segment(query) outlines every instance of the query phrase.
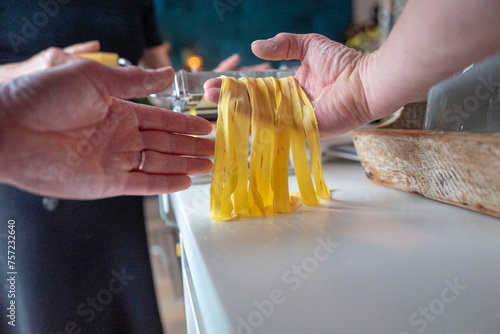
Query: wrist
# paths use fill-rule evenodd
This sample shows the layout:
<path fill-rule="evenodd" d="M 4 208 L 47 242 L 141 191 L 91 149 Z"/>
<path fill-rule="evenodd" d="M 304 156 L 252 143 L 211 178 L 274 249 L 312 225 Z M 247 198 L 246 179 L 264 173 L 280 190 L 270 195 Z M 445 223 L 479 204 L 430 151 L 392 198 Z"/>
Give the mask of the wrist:
<path fill-rule="evenodd" d="M 384 75 L 384 70 L 380 69 L 381 59 L 380 61 L 381 54 L 380 49 L 374 52 L 363 56 L 360 62 L 359 69 L 360 77 L 364 91 L 368 112 L 372 121 L 383 117 L 393 112 L 392 109 L 397 109 L 397 107 L 393 106 L 395 103 L 391 101 L 397 93 L 397 90 L 393 90 L 391 95 L 386 92 L 391 89 L 386 88 L 389 82 L 386 77 L 391 75 L 387 72 Z M 385 70 L 390 72 L 390 69 Z"/>
<path fill-rule="evenodd" d="M 410 61 L 403 60 L 398 57 L 397 53 L 387 50 L 383 46 L 378 50 L 363 57 L 360 69 L 361 80 L 364 88 L 368 107 L 373 120 L 380 119 L 393 113 L 406 104 L 413 102 L 421 98 L 432 84 L 424 79 L 412 71 L 419 66 L 412 66 Z"/>

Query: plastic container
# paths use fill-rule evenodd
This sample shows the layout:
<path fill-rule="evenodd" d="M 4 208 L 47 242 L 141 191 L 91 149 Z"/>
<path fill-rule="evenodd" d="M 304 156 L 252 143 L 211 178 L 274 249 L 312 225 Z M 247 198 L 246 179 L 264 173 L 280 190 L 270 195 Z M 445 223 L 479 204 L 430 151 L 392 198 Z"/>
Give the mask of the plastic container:
<path fill-rule="evenodd" d="M 500 53 L 479 63 L 471 65 L 462 72 L 447 80 L 442 82 L 431 88 L 428 94 L 428 101 L 424 129 L 440 131 L 460 131 L 484 133 L 500 132 Z"/>

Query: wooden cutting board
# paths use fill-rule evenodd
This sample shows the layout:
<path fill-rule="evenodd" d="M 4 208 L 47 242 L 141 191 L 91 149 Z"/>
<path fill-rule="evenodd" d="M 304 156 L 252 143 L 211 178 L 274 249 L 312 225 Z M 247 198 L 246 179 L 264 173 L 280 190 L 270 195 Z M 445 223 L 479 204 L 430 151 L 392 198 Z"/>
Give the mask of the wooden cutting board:
<path fill-rule="evenodd" d="M 360 129 L 353 131 L 353 138 L 356 149 L 368 179 L 375 183 L 409 192 L 417 193 L 429 198 L 486 214 L 500 217 L 500 134 L 486 134 L 432 131 L 422 129 L 425 113 L 425 103 L 414 103 L 404 107 L 394 119 L 376 128 Z"/>

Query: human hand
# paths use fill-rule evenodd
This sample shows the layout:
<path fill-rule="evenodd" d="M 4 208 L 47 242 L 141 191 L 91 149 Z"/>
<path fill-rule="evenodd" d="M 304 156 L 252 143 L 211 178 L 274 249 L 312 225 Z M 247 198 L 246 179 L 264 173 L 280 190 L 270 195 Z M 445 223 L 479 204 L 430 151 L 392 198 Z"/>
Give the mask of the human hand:
<path fill-rule="evenodd" d="M 299 35 L 282 33 L 271 39 L 255 41 L 252 45 L 252 50 L 258 57 L 269 60 L 281 60 L 300 59 L 302 63 L 297 72 L 295 78 L 313 102 L 321 135 L 339 134 L 350 130 L 367 123 L 374 119 L 370 110 L 370 105 L 365 92 L 363 73 L 369 58 L 354 50 L 320 35 L 315 34 Z M 205 87 L 205 99 L 217 103 L 220 91 L 221 79 L 213 79 L 206 82 Z"/>
<path fill-rule="evenodd" d="M 188 175 L 210 173 L 212 166 L 211 160 L 196 157 L 213 155 L 214 143 L 210 140 L 192 137 L 187 135 L 203 135 L 211 132 L 211 125 L 205 119 L 121 100 L 142 97 L 162 90 L 172 83 L 174 72 L 171 67 L 158 70 L 143 70 L 137 67 L 113 68 L 88 60 L 80 60 L 41 72 L 20 77 L 0 85 L 0 182 L 7 183 L 36 194 L 72 199 L 93 199 L 124 195 L 150 195 L 177 191 L 190 187 L 191 181 Z M 143 170 L 138 170 L 143 161 Z"/>
<path fill-rule="evenodd" d="M 97 41 L 90 41 L 84 43 L 74 44 L 63 49 L 54 47 L 49 48 L 24 61 L 2 65 L 0 65 L 0 83 L 7 81 L 20 76 L 29 74 L 45 70 L 49 68 L 70 62 L 77 61 L 80 59 L 77 55 L 79 53 L 85 53 L 98 52 L 100 49 L 100 43 Z"/>
<path fill-rule="evenodd" d="M 139 66 L 144 68 L 155 69 L 168 66 L 171 66 L 171 60 L 169 55 L 171 47 L 171 42 L 165 42 L 161 44 L 150 48 L 144 49 L 142 56 L 138 63 Z"/>
<path fill-rule="evenodd" d="M 217 67 L 212 71 L 216 72 L 220 72 L 236 70 L 238 68 L 239 71 L 261 71 L 271 69 L 271 65 L 267 62 L 251 66 L 246 66 L 239 68 L 238 67 L 241 61 L 241 58 L 239 54 L 233 54 L 233 55 L 220 62 Z"/>

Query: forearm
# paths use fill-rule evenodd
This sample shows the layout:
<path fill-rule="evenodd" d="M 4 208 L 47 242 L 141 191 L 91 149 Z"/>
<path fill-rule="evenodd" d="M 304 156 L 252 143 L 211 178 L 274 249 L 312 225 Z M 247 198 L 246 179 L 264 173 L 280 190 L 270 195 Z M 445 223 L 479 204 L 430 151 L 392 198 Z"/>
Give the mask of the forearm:
<path fill-rule="evenodd" d="M 375 53 L 367 58 L 361 69 L 361 73 L 369 106 L 374 116 L 384 116 L 423 93 L 435 84 L 449 77 L 472 63 L 483 59 L 500 51 L 500 2 L 495 0 L 410 0 L 385 44 Z"/>
<path fill-rule="evenodd" d="M 12 63 L 3 65 L 0 65 L 0 83 L 6 82 L 22 75 L 26 73 L 32 72 L 37 70 L 36 65 L 33 61 L 29 60 L 24 61 L 16 63 Z"/>

